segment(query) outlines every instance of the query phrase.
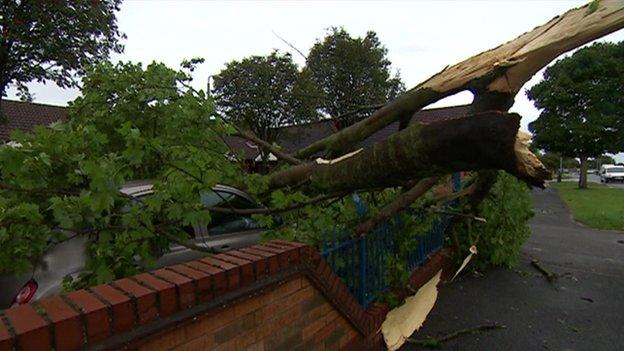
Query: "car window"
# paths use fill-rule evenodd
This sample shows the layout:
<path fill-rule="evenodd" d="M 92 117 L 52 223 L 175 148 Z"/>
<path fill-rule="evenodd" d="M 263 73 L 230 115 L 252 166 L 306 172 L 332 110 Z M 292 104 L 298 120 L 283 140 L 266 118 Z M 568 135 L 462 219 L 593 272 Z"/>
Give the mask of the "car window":
<path fill-rule="evenodd" d="M 209 192 L 205 192 L 201 194 L 201 202 L 204 206 L 209 207 L 231 207 L 241 209 L 257 208 L 257 205 L 249 200 L 239 195 L 230 192 L 222 191 L 211 191 Z"/>
<path fill-rule="evenodd" d="M 231 213 L 227 213 L 211 212 L 211 222 L 208 228 L 209 235 L 216 235 L 254 229 L 259 227 L 255 221 L 249 216 L 243 216 Z M 237 194 L 225 191 L 213 191 L 201 193 L 201 201 L 204 206 L 209 207 L 218 207 L 242 209 L 248 209 L 259 208 L 256 204 L 244 197 Z"/>
<path fill-rule="evenodd" d="M 211 221 L 207 229 L 209 235 L 216 235 L 237 232 L 259 228 L 259 225 L 249 216 L 244 216 L 228 213 L 211 212 Z M 232 192 L 219 190 L 206 192 L 200 194 L 200 200 L 203 205 L 207 207 L 218 207 L 244 209 L 249 209 L 258 208 L 257 204 L 242 196 Z M 197 235 L 201 235 L 201 230 L 197 231 L 191 226 L 186 226 L 182 228 L 188 234 L 190 239 Z M 135 197 L 140 200 L 152 194 L 146 193 Z"/>

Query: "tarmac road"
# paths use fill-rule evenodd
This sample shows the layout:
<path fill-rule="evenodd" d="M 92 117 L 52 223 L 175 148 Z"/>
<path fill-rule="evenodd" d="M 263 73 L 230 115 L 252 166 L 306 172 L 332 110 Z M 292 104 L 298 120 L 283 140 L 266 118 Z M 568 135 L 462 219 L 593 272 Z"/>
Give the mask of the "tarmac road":
<path fill-rule="evenodd" d="M 624 183 L 620 182 L 613 182 L 607 183 L 605 184 L 600 182 L 600 176 L 594 173 L 588 173 L 588 182 L 593 183 L 603 184 L 610 188 L 620 189 L 624 189 Z M 578 181 L 578 173 L 573 173 L 568 175 L 568 178 L 564 178 L 563 181 L 566 182 L 573 182 L 577 183 Z"/>
<path fill-rule="evenodd" d="M 620 182 L 609 182 L 611 183 L 607 183 L 606 185 L 611 188 L 615 188 L 624 189 L 624 183 Z M 588 174 L 588 181 L 591 182 L 600 183 L 600 178 L 598 175 L 594 174 Z"/>
<path fill-rule="evenodd" d="M 506 325 L 506 329 L 489 331 L 478 334 L 461 336 L 444 344 L 442 350 L 624 350 L 624 233 L 593 230 L 574 223 L 555 190 L 550 188 L 543 191 L 535 189 L 533 196 L 536 215 L 531 222 L 532 235 L 523 247 L 521 262 L 514 270 L 497 269 L 480 278 L 468 274 L 442 288 L 437 302 L 423 328 L 412 337 L 440 336 L 457 330 L 494 322 Z M 538 259 L 545 268 L 561 276 L 552 286 L 530 263 L 532 258 Z M 402 350 L 419 350 L 423 348 L 407 344 Z"/>

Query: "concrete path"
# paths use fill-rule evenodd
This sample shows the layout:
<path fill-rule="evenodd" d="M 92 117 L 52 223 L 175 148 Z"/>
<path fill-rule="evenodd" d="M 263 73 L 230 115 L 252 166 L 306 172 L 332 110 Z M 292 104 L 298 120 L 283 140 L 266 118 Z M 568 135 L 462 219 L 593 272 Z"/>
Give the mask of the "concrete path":
<path fill-rule="evenodd" d="M 532 235 L 523 248 L 521 262 L 516 268 L 511 270 L 497 269 L 480 278 L 467 275 L 441 289 L 439 298 L 424 327 L 413 337 L 439 336 L 461 329 L 494 322 L 506 325 L 507 329 L 490 331 L 480 334 L 462 336 L 445 344 L 442 350 L 624 350 L 624 233 L 593 230 L 574 224 L 554 189 L 534 191 L 533 196 L 536 215 L 531 221 Z M 553 286 L 529 264 L 532 258 L 538 259 L 546 269 L 562 275 Z M 413 345 L 407 345 L 402 350 L 417 350 L 422 349 Z"/>

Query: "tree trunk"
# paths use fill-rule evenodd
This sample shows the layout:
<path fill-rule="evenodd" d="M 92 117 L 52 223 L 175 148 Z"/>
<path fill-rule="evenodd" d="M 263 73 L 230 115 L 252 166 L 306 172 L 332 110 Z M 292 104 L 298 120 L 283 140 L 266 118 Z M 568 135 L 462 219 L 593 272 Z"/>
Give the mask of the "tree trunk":
<path fill-rule="evenodd" d="M 313 192 L 337 192 L 395 186 L 408 181 L 447 174 L 459 171 L 490 169 L 503 169 L 533 185 L 542 186 L 548 174 L 542 164 L 533 160 L 525 142 L 517 142 L 520 115 L 492 111 L 465 117 L 428 124 L 414 124 L 400 132 L 393 134 L 387 139 L 347 156 L 331 161 L 318 159 L 312 162 L 291 167 L 271 175 L 269 188 L 274 189 L 297 185 L 309 185 Z"/>
<path fill-rule="evenodd" d="M 586 189 L 587 187 L 587 158 L 586 156 L 582 156 L 581 155 L 580 160 L 579 182 L 578 185 L 579 189 Z"/>
<path fill-rule="evenodd" d="M 270 189 L 297 185 L 309 192 L 338 192 L 394 186 L 401 183 L 461 171 L 502 169 L 533 185 L 543 186 L 543 181 L 549 177 L 541 163 L 526 147 L 528 137 L 518 132 L 518 115 L 501 113 L 510 107 L 514 96 L 534 74 L 558 56 L 567 51 L 624 27 L 624 3 L 620 0 L 601 0 L 569 11 L 530 31 L 493 49 L 481 53 L 443 70 L 373 113 L 370 117 L 299 150 L 293 154 L 296 159 L 307 159 L 319 154 L 337 158 L 331 161 L 321 160 L 296 165 L 270 175 Z M 475 96 L 473 105 L 475 112 L 494 110 L 466 118 L 411 126 L 370 147 L 352 152 L 360 142 L 392 123 L 409 119 L 415 112 L 440 99 L 465 90 L 471 91 Z"/>
<path fill-rule="evenodd" d="M 406 92 L 374 113 L 368 118 L 312 144 L 294 153 L 295 158 L 306 158 L 325 151 L 330 157 L 336 157 L 352 150 L 355 145 L 391 123 L 408 119 L 417 111 L 438 100 L 464 90 L 469 90 L 475 94 L 501 94 L 514 96 L 524 84 L 538 71 L 558 56 L 565 52 L 624 27 L 624 3 L 620 0 L 603 0 L 571 10 L 541 26 L 493 49 L 483 52 L 455 65 L 446 68 L 419 85 Z"/>

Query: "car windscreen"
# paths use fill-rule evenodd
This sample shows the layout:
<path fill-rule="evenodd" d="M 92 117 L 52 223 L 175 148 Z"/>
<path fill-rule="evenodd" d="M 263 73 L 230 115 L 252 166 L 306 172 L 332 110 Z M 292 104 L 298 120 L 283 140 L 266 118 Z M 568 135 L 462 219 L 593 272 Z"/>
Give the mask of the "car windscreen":
<path fill-rule="evenodd" d="M 243 216 L 231 213 L 211 212 L 211 221 L 208 228 L 209 235 L 216 235 L 245 230 L 254 229 L 258 227 L 257 223 L 248 216 Z M 207 207 L 217 207 L 241 209 L 249 209 L 258 208 L 257 204 L 240 195 L 225 191 L 217 191 L 205 192 L 200 195 L 202 204 Z"/>

